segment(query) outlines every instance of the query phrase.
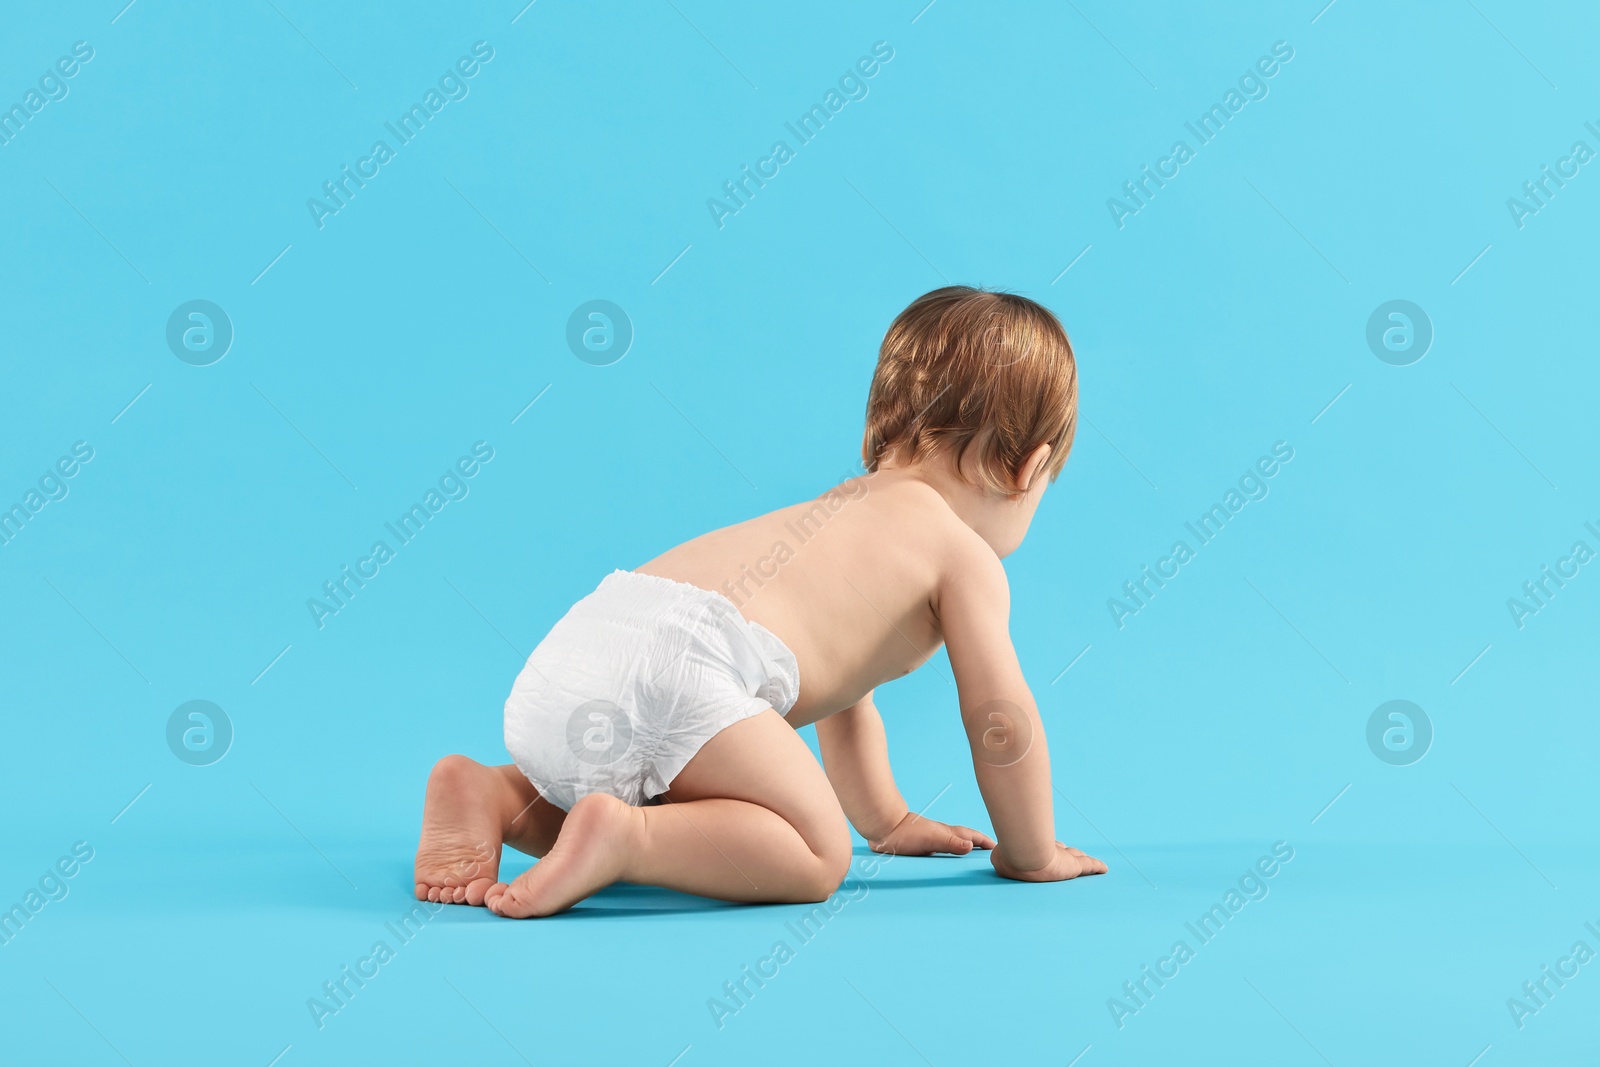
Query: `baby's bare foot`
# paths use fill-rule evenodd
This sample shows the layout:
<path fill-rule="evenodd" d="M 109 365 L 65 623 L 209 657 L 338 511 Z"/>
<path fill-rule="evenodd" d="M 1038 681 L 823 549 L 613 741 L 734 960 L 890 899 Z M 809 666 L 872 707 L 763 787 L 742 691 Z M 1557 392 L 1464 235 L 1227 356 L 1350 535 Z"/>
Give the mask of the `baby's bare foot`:
<path fill-rule="evenodd" d="M 415 865 L 416 898 L 445 903 L 483 904 L 486 891 L 497 882 L 502 840 L 502 782 L 497 772 L 464 756 L 450 755 L 436 763 L 428 781 L 422 830 Z"/>
<path fill-rule="evenodd" d="M 639 827 L 639 812 L 620 799 L 604 794 L 592 794 L 579 799 L 567 815 L 557 840 L 547 855 L 510 884 L 497 883 L 488 889 L 484 903 L 497 914 L 510 918 L 543 917 L 559 912 L 618 880 L 625 867 L 631 843 Z"/>

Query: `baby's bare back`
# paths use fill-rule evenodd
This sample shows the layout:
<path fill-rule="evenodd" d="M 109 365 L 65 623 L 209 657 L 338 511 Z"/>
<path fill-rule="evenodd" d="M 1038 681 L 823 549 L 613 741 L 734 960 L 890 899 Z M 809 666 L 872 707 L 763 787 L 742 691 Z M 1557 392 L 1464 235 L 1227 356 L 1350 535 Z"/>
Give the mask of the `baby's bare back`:
<path fill-rule="evenodd" d="M 636 568 L 641 572 L 685 582 L 726 595 L 746 618 L 765 626 L 786 644 L 799 661 L 800 695 L 787 717 L 794 726 L 806 725 L 850 706 L 876 686 L 910 672 L 938 650 L 943 640 L 935 610 L 950 560 L 977 535 L 954 514 L 937 491 L 923 481 L 883 472 L 852 479 L 814 500 L 787 507 L 695 538 Z"/>

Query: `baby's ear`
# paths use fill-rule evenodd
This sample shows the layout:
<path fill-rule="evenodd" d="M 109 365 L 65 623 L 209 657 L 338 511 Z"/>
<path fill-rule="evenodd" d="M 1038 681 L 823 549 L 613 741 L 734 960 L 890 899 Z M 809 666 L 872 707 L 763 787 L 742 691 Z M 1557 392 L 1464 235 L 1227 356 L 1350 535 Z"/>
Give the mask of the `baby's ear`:
<path fill-rule="evenodd" d="M 1045 468 L 1053 448 L 1049 443 L 1043 443 L 1038 446 L 1026 457 L 1016 473 L 1015 481 L 1018 492 L 1025 493 L 1034 488 L 1038 479 L 1046 477 Z"/>

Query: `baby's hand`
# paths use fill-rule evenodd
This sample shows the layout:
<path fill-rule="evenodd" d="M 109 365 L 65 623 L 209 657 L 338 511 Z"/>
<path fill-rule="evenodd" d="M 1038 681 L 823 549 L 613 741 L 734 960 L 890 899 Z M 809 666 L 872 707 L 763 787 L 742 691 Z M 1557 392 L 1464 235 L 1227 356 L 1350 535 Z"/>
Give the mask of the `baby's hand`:
<path fill-rule="evenodd" d="M 1056 841 L 1056 850 L 1047 866 L 1034 870 L 1019 870 L 1008 864 L 998 849 L 991 853 L 991 862 L 997 873 L 1006 878 L 1025 881 L 1042 882 L 1066 880 L 1085 875 L 1102 874 L 1108 871 L 1107 865 L 1075 848 L 1070 848 Z"/>
<path fill-rule="evenodd" d="M 986 835 L 969 827 L 947 824 L 925 818 L 913 812 L 907 814 L 883 839 L 870 841 L 869 845 L 875 852 L 907 856 L 929 856 L 938 853 L 965 855 L 974 848 L 993 849 L 996 843 Z"/>

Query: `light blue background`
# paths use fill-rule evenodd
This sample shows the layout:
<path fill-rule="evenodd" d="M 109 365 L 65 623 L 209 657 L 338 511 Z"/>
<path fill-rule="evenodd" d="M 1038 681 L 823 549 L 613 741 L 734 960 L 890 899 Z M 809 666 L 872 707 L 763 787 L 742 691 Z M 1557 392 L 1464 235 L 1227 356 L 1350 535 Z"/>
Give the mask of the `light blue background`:
<path fill-rule="evenodd" d="M 0 153 L 4 221 L 0 503 L 10 504 L 79 439 L 96 455 L 0 554 L 5 762 L 0 904 L 10 905 L 80 839 L 96 856 L 0 953 L 6 1061 L 92 1063 L 775 1063 L 1153 1062 L 1552 1064 L 1595 1050 L 1600 964 L 1588 965 L 1519 1031 L 1505 1003 L 1600 921 L 1594 649 L 1600 577 L 1586 568 L 1519 631 L 1505 603 L 1600 520 L 1594 449 L 1594 242 L 1600 179 L 1591 163 L 1519 230 L 1505 203 L 1600 121 L 1593 10 L 1577 3 L 1151 5 L 925 2 L 757 7 L 707 1 L 351 4 L 98 2 L 8 8 L 0 38 L 0 103 L 16 101 L 79 39 L 96 55 Z M 1111 876 L 1050 887 L 1000 883 L 981 857 L 895 860 L 721 1030 L 706 1005 L 804 909 L 730 907 L 640 888 L 615 888 L 560 919 L 512 925 L 480 910 L 446 909 L 320 1031 L 305 1004 L 412 906 L 410 865 L 427 768 L 448 751 L 501 762 L 500 707 L 523 655 L 599 577 L 707 529 L 818 493 L 851 470 L 876 346 L 891 317 L 920 292 L 955 281 L 1015 289 L 1060 314 L 1080 357 L 1083 423 L 1071 461 L 1012 559 L 1013 634 L 1051 735 L 1061 837 L 1109 860 Z M 935 818 L 985 824 L 949 683 L 928 669 L 881 692 L 901 789 Z M 1105 604 L 1279 440 L 1296 451 L 1269 488 L 1120 631 Z M 319 231 L 305 204 L 480 39 L 496 51 L 468 87 Z M 305 604 L 480 439 L 496 458 L 320 631 Z M 856 100 L 720 230 L 705 205 L 879 40 L 895 52 Z M 1279 840 L 1296 858 L 1121 1030 L 1106 1005 Z M 1105 206 L 1279 40 L 1295 58 L 1122 229 Z M 191 698 L 222 705 L 237 733 L 221 763 L 191 768 L 166 749 L 167 716 Z M 637 337 L 615 366 L 588 366 L 565 347 L 567 315 L 591 298 L 625 307 Z M 237 336 L 220 363 L 194 368 L 166 348 L 167 316 L 191 298 L 225 307 Z M 1366 748 L 1366 718 L 1390 698 L 1422 705 L 1436 734 L 1420 763 L 1390 767 Z M 1390 367 L 1366 348 L 1367 316 L 1391 298 L 1421 304 L 1436 334 L 1420 363 Z"/>

